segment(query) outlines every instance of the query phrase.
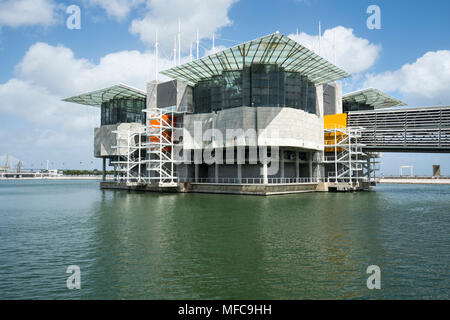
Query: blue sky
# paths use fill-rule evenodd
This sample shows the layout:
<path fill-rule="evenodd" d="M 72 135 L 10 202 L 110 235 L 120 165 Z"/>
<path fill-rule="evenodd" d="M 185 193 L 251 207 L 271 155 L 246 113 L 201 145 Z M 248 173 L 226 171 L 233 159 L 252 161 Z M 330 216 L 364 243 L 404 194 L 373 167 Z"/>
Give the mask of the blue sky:
<path fill-rule="evenodd" d="M 334 59 L 333 48 L 336 48 L 336 63 L 353 74 L 353 78 L 343 81 L 344 93 L 372 85 L 403 100 L 411 106 L 450 104 L 450 38 L 448 38 L 450 2 L 445 0 L 432 2 L 417 0 L 375 1 L 355 0 L 290 0 L 268 1 L 244 0 L 193 0 L 78 0 L 67 1 L 45 0 L 0 0 L 0 140 L 0 155 L 8 154 L 25 162 L 26 167 L 39 167 L 48 159 L 56 168 L 100 168 L 100 162 L 93 157 L 93 128 L 98 125 L 98 109 L 59 102 L 61 98 L 121 82 L 142 88 L 154 77 L 153 46 L 155 30 L 159 31 L 161 46 L 161 67 L 171 67 L 173 39 L 180 18 L 183 34 L 183 57 L 189 55 L 189 43 L 195 39 L 195 31 L 199 27 L 201 38 L 201 55 L 211 48 L 211 34 L 216 33 L 216 47 L 228 47 L 276 31 L 289 35 L 314 50 L 318 51 L 317 38 L 319 20 L 323 31 L 322 55 L 330 60 Z M 450 175 L 450 155 L 388 154 L 383 156 L 382 172 L 386 174 L 397 174 L 401 165 L 414 165 L 417 174 L 431 174 L 431 164 L 441 164 L 444 175 Z M 81 8 L 81 30 L 69 30 L 66 26 L 66 7 L 73 4 Z M 381 30 L 369 30 L 366 25 L 368 5 L 379 5 L 381 12 Z"/>

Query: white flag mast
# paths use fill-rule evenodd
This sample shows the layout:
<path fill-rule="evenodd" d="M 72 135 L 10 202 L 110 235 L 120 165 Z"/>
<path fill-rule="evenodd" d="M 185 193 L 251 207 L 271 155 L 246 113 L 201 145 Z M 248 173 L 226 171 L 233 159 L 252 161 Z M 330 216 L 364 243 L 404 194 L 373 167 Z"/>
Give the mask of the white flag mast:
<path fill-rule="evenodd" d="M 159 69 L 158 62 L 159 57 L 158 50 L 159 45 L 158 40 L 158 31 L 156 31 L 155 36 L 155 80 L 158 80 L 158 67 Z"/>

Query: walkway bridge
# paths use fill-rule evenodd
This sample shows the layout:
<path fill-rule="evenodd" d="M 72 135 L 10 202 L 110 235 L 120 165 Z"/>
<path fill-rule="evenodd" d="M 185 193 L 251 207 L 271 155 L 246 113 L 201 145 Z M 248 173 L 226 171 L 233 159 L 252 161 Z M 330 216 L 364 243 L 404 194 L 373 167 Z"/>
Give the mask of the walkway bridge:
<path fill-rule="evenodd" d="M 363 127 L 359 141 L 364 146 L 363 150 L 369 152 L 407 152 L 446 153 L 450 153 L 450 106 L 443 106 L 439 107 L 408 108 L 392 109 L 382 109 L 371 111 L 354 111 L 348 113 L 348 127 Z"/>

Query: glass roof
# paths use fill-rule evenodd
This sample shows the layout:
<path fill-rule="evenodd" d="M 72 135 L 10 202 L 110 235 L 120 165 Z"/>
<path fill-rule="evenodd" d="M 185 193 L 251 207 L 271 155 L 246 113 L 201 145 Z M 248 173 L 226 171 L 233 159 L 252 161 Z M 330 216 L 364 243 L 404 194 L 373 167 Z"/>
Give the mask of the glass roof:
<path fill-rule="evenodd" d="M 372 106 L 376 109 L 386 108 L 390 107 L 399 106 L 406 106 L 405 103 L 374 88 L 370 88 L 343 95 L 343 102 L 353 102 L 366 104 Z"/>
<path fill-rule="evenodd" d="M 290 38 L 277 32 L 239 45 L 172 68 L 161 72 L 161 74 L 168 76 L 173 79 L 179 80 L 191 86 L 195 85 L 198 81 L 211 78 L 212 76 L 221 74 L 225 70 L 241 70 L 245 66 L 249 66 L 253 63 L 277 64 L 290 72 L 298 72 L 303 75 L 308 77 L 310 81 L 317 85 L 326 83 L 349 77 L 351 76 L 344 71 Z"/>
<path fill-rule="evenodd" d="M 87 93 L 82 94 L 68 98 L 62 100 L 62 101 L 75 103 L 92 106 L 101 106 L 102 103 L 114 99 L 126 98 L 133 99 L 146 99 L 146 92 L 123 84 L 119 84 L 110 87 L 95 91 Z"/>

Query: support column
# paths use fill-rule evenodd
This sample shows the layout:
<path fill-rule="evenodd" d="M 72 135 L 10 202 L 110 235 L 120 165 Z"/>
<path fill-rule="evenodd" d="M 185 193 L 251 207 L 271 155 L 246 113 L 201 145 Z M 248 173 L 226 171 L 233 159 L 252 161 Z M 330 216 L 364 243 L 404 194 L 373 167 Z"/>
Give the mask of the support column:
<path fill-rule="evenodd" d="M 315 170 L 316 173 L 314 177 L 320 179 L 324 177 L 324 169 L 323 164 L 324 152 L 322 151 L 318 151 L 314 153 L 314 157 L 312 158 L 316 161 Z"/>
<path fill-rule="evenodd" d="M 219 177 L 219 164 L 217 163 L 215 163 L 215 171 L 214 169 L 215 177 L 215 183 L 218 183 Z"/>
<path fill-rule="evenodd" d="M 195 178 L 194 182 L 198 182 L 199 170 L 199 166 L 198 164 L 194 164 L 194 180 Z"/>
<path fill-rule="evenodd" d="M 313 176 L 313 152 L 309 152 L 308 161 L 309 161 L 308 165 L 309 163 L 309 178 L 312 178 Z"/>
<path fill-rule="evenodd" d="M 103 157 L 102 160 L 102 180 L 105 181 L 106 181 L 106 157 Z"/>
<path fill-rule="evenodd" d="M 242 181 L 242 164 L 237 164 L 237 173 L 238 183 L 241 183 Z"/>
<path fill-rule="evenodd" d="M 297 179 L 299 179 L 300 175 L 299 168 L 299 151 L 295 151 L 295 174 Z"/>
<path fill-rule="evenodd" d="M 263 182 L 264 184 L 268 184 L 268 166 L 266 161 L 264 164 L 263 162 Z"/>
<path fill-rule="evenodd" d="M 284 150 L 282 149 L 280 149 L 280 177 L 283 179 L 285 176 L 285 167 Z"/>

